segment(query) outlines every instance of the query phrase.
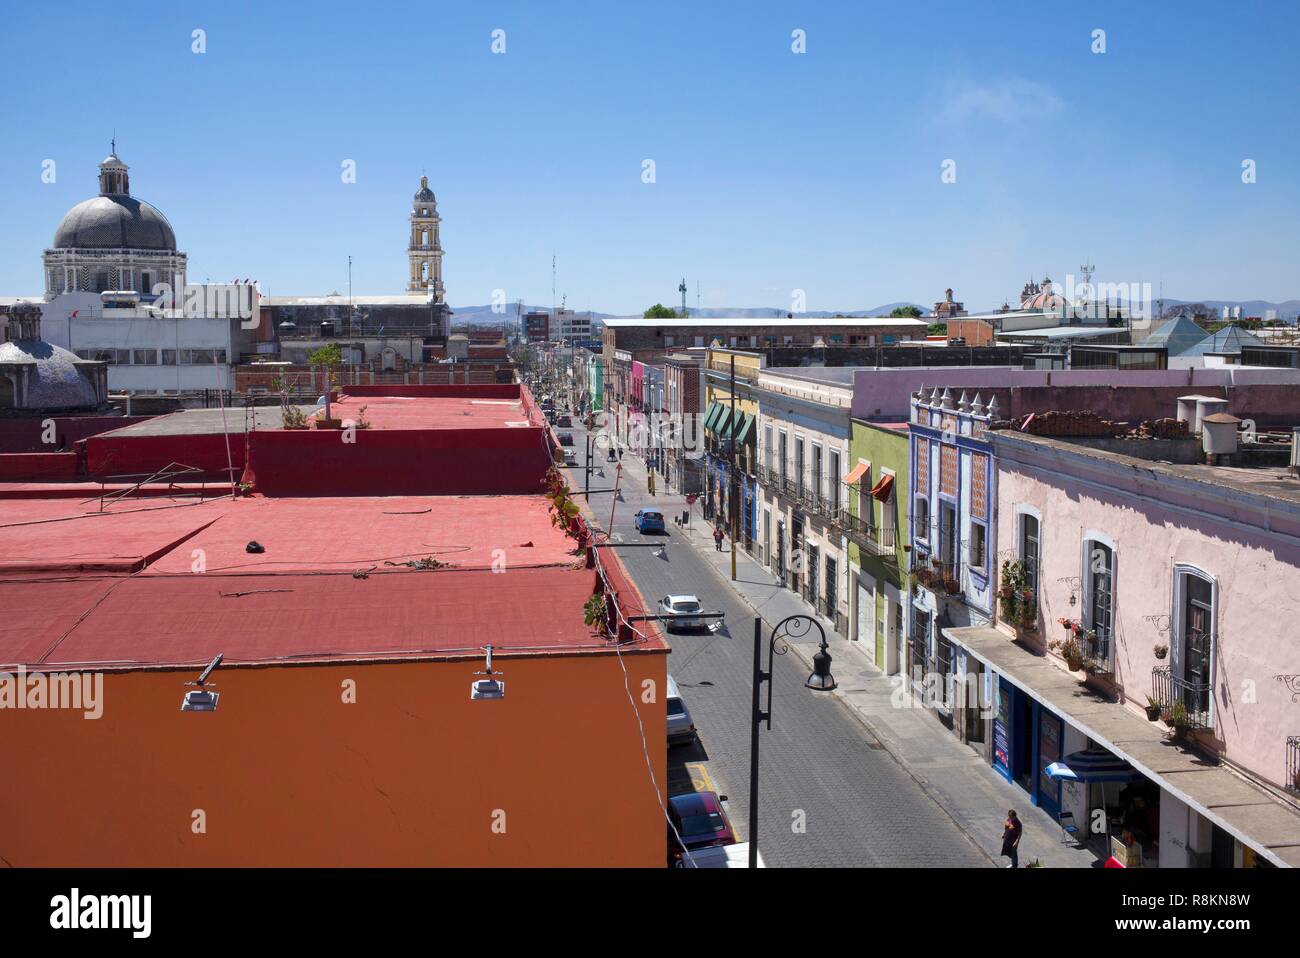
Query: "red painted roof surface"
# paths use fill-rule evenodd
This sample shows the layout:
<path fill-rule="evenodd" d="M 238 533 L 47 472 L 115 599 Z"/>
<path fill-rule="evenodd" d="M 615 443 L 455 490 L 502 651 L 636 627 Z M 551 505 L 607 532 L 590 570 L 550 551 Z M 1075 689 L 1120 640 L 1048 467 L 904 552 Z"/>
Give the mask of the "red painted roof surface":
<path fill-rule="evenodd" d="M 499 576 L 487 571 L 377 572 L 360 581 L 349 574 L 218 575 L 139 576 L 70 581 L 0 582 L 0 605 L 12 612 L 0 626 L 0 662 L 54 670 L 94 664 L 107 666 L 199 664 L 223 652 L 226 664 L 454 655 L 482 658 L 481 646 L 493 644 L 506 656 L 512 650 L 537 653 L 607 648 L 610 643 L 583 623 L 582 606 L 596 586 L 594 571 L 556 568 L 518 570 Z"/>
<path fill-rule="evenodd" d="M 182 507 L 156 508 L 158 500 L 123 502 L 109 515 L 70 499 L 6 501 L 0 533 L 0 666 L 191 665 L 223 652 L 228 663 L 420 657 L 427 655 L 481 655 L 477 648 L 492 643 L 503 655 L 586 650 L 610 646 L 583 623 L 583 605 L 597 586 L 596 574 L 572 554 L 576 543 L 550 524 L 547 500 L 539 496 L 213 499 Z M 629 614 L 643 613 L 638 596 L 619 570 L 617 588 Z M 431 557 L 451 566 L 430 571 L 390 564 Z M 641 624 L 650 639 L 633 648 L 667 649 L 657 629 Z M 244 548 L 254 538 L 267 549 L 251 555 Z M 196 571 L 196 549 L 206 571 Z"/>
<path fill-rule="evenodd" d="M 575 543 L 552 525 L 548 501 L 540 496 L 482 497 L 367 497 L 292 499 L 255 498 L 223 501 L 222 517 L 185 544 L 185 548 L 164 556 L 150 566 L 145 574 L 188 573 L 192 565 L 191 550 L 202 548 L 208 572 L 354 571 L 367 569 L 392 570 L 385 562 L 405 562 L 429 557 L 458 568 L 490 568 L 496 559 L 511 567 L 575 563 Z M 258 555 L 245 552 L 248 541 L 255 540 L 267 549 Z"/>
<path fill-rule="evenodd" d="M 480 399 L 441 397 L 351 396 L 345 395 L 331 405 L 331 414 L 338 419 L 357 419 L 363 406 L 366 410 L 364 416 L 373 429 L 422 429 L 509 428 L 511 423 L 527 426 L 527 418 L 519 399 Z"/>

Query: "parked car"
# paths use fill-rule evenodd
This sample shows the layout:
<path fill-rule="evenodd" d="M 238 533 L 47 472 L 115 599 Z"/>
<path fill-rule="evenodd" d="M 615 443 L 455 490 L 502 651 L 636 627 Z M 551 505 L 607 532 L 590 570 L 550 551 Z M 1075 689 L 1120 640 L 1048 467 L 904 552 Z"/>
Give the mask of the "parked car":
<path fill-rule="evenodd" d="M 571 416 L 566 414 L 567 415 L 560 415 L 557 420 L 557 426 L 561 428 L 572 428 L 572 420 Z"/>
<path fill-rule="evenodd" d="M 709 620 L 688 615 L 692 613 L 700 613 L 703 609 L 697 596 L 684 594 L 664 596 L 658 603 L 658 613 L 667 617 L 661 621 L 669 631 L 675 630 L 701 628 L 707 626 Z"/>
<path fill-rule="evenodd" d="M 736 834 L 726 815 L 723 804 L 726 799 L 713 792 L 689 792 L 670 797 L 668 807 L 669 815 L 673 828 L 668 829 L 668 864 L 675 867 L 683 856 L 683 844 L 686 851 L 719 846 L 734 845 L 737 841 Z"/>
<path fill-rule="evenodd" d="M 729 845 L 709 847 L 690 851 L 690 862 L 683 856 L 675 865 L 679 868 L 749 868 L 749 842 L 741 842 Z M 766 868 L 761 851 L 756 854 L 758 868 Z"/>
<path fill-rule="evenodd" d="M 562 432 L 558 434 L 558 439 L 561 446 L 570 447 L 574 445 L 574 439 L 572 434 L 567 432 Z"/>
<path fill-rule="evenodd" d="M 689 711 L 680 695 L 679 689 L 673 677 L 668 675 L 667 719 L 667 737 L 669 745 L 683 744 L 695 741 L 696 729 Z"/>
<path fill-rule="evenodd" d="M 665 521 L 662 513 L 655 510 L 639 510 L 635 515 L 635 528 L 643 534 L 650 532 L 666 533 Z"/>
<path fill-rule="evenodd" d="M 577 466 L 577 459 L 575 450 L 572 448 L 565 448 L 563 451 L 564 462 L 566 466 Z"/>

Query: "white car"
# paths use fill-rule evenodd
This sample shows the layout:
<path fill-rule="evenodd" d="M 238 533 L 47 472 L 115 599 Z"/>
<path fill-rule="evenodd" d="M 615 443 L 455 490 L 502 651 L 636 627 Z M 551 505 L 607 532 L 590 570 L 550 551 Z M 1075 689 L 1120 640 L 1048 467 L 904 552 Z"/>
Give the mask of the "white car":
<path fill-rule="evenodd" d="M 565 447 L 563 451 L 564 462 L 566 466 L 577 466 L 577 461 L 576 453 L 573 448 Z"/>
<path fill-rule="evenodd" d="M 658 602 L 658 613 L 666 617 L 661 620 L 669 631 L 676 629 L 693 629 L 707 627 L 709 620 L 704 618 L 691 616 L 690 613 L 699 613 L 703 611 L 698 597 L 694 595 L 681 594 L 665 596 Z"/>

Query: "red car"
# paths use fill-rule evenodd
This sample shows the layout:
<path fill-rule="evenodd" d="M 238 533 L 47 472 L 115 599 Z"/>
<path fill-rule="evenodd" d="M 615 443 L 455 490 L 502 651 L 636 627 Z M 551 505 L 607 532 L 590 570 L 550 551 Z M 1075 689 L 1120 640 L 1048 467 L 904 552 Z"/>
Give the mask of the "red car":
<path fill-rule="evenodd" d="M 668 809 L 671 822 L 681 839 L 679 843 L 672 829 L 668 829 L 668 864 L 675 865 L 681 863 L 683 856 L 682 842 L 688 850 L 735 844 L 737 840 L 736 834 L 724 811 L 722 798 L 713 792 L 691 792 L 670 797 Z"/>

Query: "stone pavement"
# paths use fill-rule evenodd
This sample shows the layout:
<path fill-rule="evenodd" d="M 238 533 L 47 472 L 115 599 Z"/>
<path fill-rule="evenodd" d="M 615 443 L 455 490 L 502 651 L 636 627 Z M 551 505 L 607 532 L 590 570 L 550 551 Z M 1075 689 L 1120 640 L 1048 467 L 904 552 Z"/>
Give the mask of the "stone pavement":
<path fill-rule="evenodd" d="M 1007 809 L 1015 808 L 1025 826 L 1020 847 L 1021 866 L 1036 859 L 1045 867 L 1100 867 L 1100 860 L 1089 850 L 1063 841 L 1057 820 L 1030 803 L 1027 794 L 998 775 L 981 756 L 954 736 L 924 707 L 896 708 L 891 703 L 894 683 L 852 642 L 835 632 L 827 620 L 817 617 L 826 632 L 834 671 L 842 683 L 834 694 L 968 837 L 998 865 L 1008 862 L 1000 857 L 1001 825 Z M 736 581 L 731 583 L 731 538 L 724 540 L 722 553 L 717 551 L 712 537 L 713 526 L 704 518 L 697 501 L 686 529 L 671 524 L 673 545 L 688 541 L 770 628 L 789 614 L 809 615 L 811 608 L 742 550 L 736 550 Z M 642 505 L 646 484 L 646 465 L 630 452 L 623 456 L 622 486 Z M 682 497 L 669 492 L 648 501 L 661 507 L 668 524 L 686 508 Z M 789 645 L 809 669 L 817 644 L 805 638 Z M 606 468 L 606 476 L 613 479 L 613 468 Z M 662 491 L 662 477 L 655 476 Z"/>

